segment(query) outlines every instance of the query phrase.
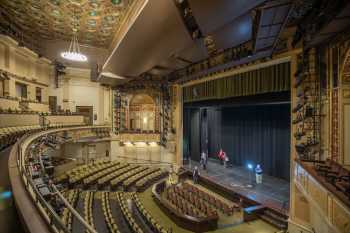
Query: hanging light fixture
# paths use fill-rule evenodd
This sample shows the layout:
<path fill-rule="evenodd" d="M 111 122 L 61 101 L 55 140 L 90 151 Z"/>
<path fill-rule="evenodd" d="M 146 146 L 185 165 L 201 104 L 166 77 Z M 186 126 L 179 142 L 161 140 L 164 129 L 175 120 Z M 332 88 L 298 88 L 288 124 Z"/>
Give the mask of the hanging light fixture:
<path fill-rule="evenodd" d="M 87 61 L 87 57 L 83 54 L 80 51 L 80 46 L 78 40 L 77 31 L 79 31 L 75 28 L 78 23 L 74 23 L 73 33 L 72 38 L 68 51 L 62 52 L 61 55 L 64 58 L 69 60 L 81 62 L 85 62 Z"/>
<path fill-rule="evenodd" d="M 61 55 L 64 58 L 69 60 L 81 62 L 85 62 L 87 61 L 87 57 L 83 54 L 80 51 L 80 46 L 78 42 L 78 38 L 77 37 L 76 32 L 74 32 L 72 38 L 68 51 L 62 52 Z"/>

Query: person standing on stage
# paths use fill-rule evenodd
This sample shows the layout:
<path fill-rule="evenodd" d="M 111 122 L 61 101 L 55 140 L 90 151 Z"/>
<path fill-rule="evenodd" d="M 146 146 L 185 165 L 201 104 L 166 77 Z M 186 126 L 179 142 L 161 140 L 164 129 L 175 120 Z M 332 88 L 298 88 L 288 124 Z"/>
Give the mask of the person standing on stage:
<path fill-rule="evenodd" d="M 256 182 L 257 184 L 261 184 L 262 182 L 262 170 L 260 164 L 257 164 L 256 169 L 255 167 L 256 178 Z"/>
<path fill-rule="evenodd" d="M 226 167 L 227 169 L 228 165 L 229 159 L 227 155 L 226 154 L 225 152 L 224 163 L 224 167 Z"/>
<path fill-rule="evenodd" d="M 221 163 L 222 165 L 223 163 L 223 162 L 226 156 L 226 153 L 221 149 L 223 148 L 221 148 L 218 154 L 218 157 Z"/>
<path fill-rule="evenodd" d="M 194 184 L 198 183 L 198 179 L 200 174 L 197 166 L 195 166 L 193 173 L 193 180 Z"/>

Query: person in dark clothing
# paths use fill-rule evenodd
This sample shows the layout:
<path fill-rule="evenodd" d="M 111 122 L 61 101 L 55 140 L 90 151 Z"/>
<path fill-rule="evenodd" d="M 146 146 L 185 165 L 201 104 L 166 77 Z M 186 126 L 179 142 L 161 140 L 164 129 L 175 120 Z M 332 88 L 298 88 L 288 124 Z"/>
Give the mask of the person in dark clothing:
<path fill-rule="evenodd" d="M 193 181 L 195 184 L 198 183 L 198 179 L 200 174 L 197 166 L 195 166 L 193 173 Z"/>

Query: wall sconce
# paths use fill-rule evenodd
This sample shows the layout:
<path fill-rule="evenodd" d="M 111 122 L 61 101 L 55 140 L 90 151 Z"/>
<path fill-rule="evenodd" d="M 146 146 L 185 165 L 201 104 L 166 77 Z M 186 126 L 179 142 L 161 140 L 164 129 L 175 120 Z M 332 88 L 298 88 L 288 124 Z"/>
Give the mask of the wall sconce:
<path fill-rule="evenodd" d="M 150 142 L 150 146 L 157 146 L 157 143 L 155 142 Z"/>
<path fill-rule="evenodd" d="M 147 117 L 144 117 L 143 119 L 143 123 L 147 123 Z"/>
<path fill-rule="evenodd" d="M 130 142 L 125 142 L 124 144 L 127 146 L 132 146 L 132 143 Z"/>

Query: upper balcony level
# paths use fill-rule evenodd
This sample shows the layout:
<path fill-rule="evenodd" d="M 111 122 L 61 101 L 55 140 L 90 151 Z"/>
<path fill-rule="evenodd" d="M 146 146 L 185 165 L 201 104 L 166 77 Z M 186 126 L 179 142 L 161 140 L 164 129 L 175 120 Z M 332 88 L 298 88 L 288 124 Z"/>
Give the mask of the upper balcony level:
<path fill-rule="evenodd" d="M 296 219 L 302 219 L 301 225 L 309 226 L 312 233 L 312 229 L 316 232 L 333 232 L 346 233 L 350 232 L 350 171 L 344 167 L 337 163 L 329 160 L 321 163 L 298 161 L 295 162 L 294 171 L 294 184 L 292 188 L 296 191 L 293 199 L 296 204 L 294 212 Z M 316 220 L 317 226 L 313 224 Z"/>

